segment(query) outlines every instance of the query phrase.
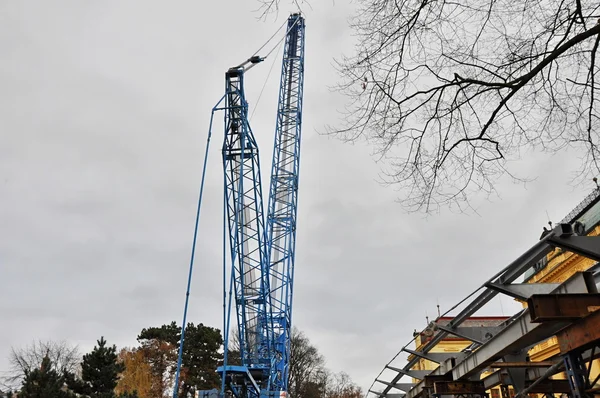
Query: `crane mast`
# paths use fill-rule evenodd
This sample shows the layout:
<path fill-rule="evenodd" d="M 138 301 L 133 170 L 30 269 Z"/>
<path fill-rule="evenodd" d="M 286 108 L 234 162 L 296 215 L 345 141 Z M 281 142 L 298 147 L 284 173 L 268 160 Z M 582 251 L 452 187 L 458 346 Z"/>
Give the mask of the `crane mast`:
<path fill-rule="evenodd" d="M 284 46 L 278 105 L 267 220 L 267 238 L 269 261 L 271 315 L 274 339 L 275 364 L 271 370 L 272 389 L 280 391 L 287 391 L 289 370 L 293 285 L 296 233 L 298 189 L 300 153 L 302 109 L 304 70 L 304 19 L 298 14 L 292 14 L 288 20 L 288 28 Z"/>
<path fill-rule="evenodd" d="M 225 180 L 225 198 L 232 266 L 231 271 L 233 281 L 241 356 L 244 365 L 255 369 L 268 369 L 270 364 L 272 340 L 268 323 L 269 300 L 268 271 L 265 266 L 267 255 L 266 250 L 259 153 L 255 138 L 248 122 L 248 105 L 245 98 L 243 84 L 244 68 L 232 68 L 226 74 L 225 119 L 225 132 L 222 150 Z"/>
<path fill-rule="evenodd" d="M 229 297 L 234 296 L 241 364 L 230 365 L 227 358 L 229 334 L 233 309 L 230 304 L 225 315 L 225 361 L 217 370 L 222 376 L 222 397 L 227 390 L 237 398 L 281 397 L 287 395 L 289 372 L 293 286 L 295 251 L 304 67 L 304 18 L 297 12 L 288 17 L 281 74 L 267 214 L 264 213 L 258 145 L 248 121 L 248 106 L 244 91 L 244 73 L 264 59 L 256 56 L 226 72 L 225 95 L 213 109 L 213 116 L 216 111 L 224 111 L 224 136 L 222 150 L 224 177 L 224 197 L 225 215 L 228 233 L 229 266 L 225 265 L 224 274 L 230 277 Z M 199 391 L 199 397 L 213 397 L 217 390 Z M 184 334 L 182 329 L 178 368 L 180 368 Z"/>

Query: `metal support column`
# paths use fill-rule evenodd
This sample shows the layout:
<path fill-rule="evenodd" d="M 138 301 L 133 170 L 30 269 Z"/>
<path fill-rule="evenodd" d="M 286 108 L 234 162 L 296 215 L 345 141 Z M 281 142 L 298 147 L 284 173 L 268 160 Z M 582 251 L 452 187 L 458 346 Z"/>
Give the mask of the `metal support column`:
<path fill-rule="evenodd" d="M 588 389 L 587 380 L 587 369 L 580 353 L 569 353 L 563 357 L 567 376 L 572 393 L 572 398 L 583 398 L 587 397 L 586 390 Z"/>

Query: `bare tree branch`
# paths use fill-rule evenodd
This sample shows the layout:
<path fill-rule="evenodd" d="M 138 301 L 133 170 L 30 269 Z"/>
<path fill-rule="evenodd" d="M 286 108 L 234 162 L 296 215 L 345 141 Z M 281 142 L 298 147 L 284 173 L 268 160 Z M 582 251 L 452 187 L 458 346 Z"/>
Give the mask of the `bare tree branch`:
<path fill-rule="evenodd" d="M 3 376 L 2 385 L 10 387 L 15 387 L 19 385 L 25 374 L 40 366 L 44 357 L 48 356 L 52 363 L 56 371 L 61 372 L 66 371 L 72 373 L 77 373 L 81 358 L 78 347 L 70 345 L 63 341 L 43 341 L 35 341 L 29 346 L 22 348 L 12 348 L 9 358 L 9 370 Z"/>
<path fill-rule="evenodd" d="M 599 4 L 590 0 L 466 0 L 458 2 L 443 0 L 358 0 L 359 8 L 350 25 L 358 38 L 354 55 L 336 60 L 341 79 L 337 88 L 350 98 L 340 126 L 329 127 L 327 132 L 347 141 L 364 139 L 374 145 L 379 159 L 385 161 L 384 182 L 401 188 L 401 202 L 408 210 L 430 212 L 445 206 L 468 206 L 472 195 L 495 193 L 495 184 L 499 177 L 507 175 L 518 181 L 525 181 L 506 169 L 510 161 L 520 158 L 525 151 L 535 150 L 552 153 L 567 147 L 582 149 L 581 176 L 599 172 L 596 126 L 599 120 L 597 94 L 597 52 L 600 41 Z"/>

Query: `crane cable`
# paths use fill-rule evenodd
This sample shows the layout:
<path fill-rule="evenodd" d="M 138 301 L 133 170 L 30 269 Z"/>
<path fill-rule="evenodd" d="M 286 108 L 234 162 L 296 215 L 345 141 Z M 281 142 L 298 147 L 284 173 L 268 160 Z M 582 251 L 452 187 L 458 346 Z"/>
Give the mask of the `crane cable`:
<path fill-rule="evenodd" d="M 277 56 L 279 52 L 279 49 L 272 63 L 266 78 L 264 82 L 256 102 L 255 106 L 254 106 L 251 114 L 248 122 L 252 121 L 253 116 L 256 111 L 257 108 L 268 81 L 273 70 Z"/>
<path fill-rule="evenodd" d="M 286 33 L 272 48 L 266 55 L 264 58 L 266 59 L 275 49 L 275 48 L 279 48 L 279 46 L 287 36 L 292 29 L 293 29 L 300 19 L 299 17 L 286 31 Z M 260 48 L 262 49 L 264 46 L 264 45 Z M 280 29 L 278 31 L 282 29 L 280 27 Z M 272 38 L 268 40 L 270 41 Z M 273 37 L 276 35 L 272 36 Z"/>
<path fill-rule="evenodd" d="M 295 26 L 299 22 L 299 17 L 286 32 L 286 33 L 271 49 L 263 58 L 264 59 L 268 58 L 276 48 L 277 52 L 266 77 L 253 110 L 250 116 L 249 121 L 251 121 L 255 112 L 257 108 L 269 78 L 271 74 L 281 47 L 280 45 L 282 41 L 286 38 L 289 33 Z M 261 46 L 254 54 L 253 56 L 256 56 L 260 50 L 264 48 L 277 34 L 285 24 L 285 23 L 278 29 L 276 33 L 269 38 L 266 43 Z"/>
<path fill-rule="evenodd" d="M 285 25 L 287 21 L 284 21 L 284 22 L 270 38 L 257 50 L 253 53 L 253 56 L 256 56 L 281 30 Z"/>

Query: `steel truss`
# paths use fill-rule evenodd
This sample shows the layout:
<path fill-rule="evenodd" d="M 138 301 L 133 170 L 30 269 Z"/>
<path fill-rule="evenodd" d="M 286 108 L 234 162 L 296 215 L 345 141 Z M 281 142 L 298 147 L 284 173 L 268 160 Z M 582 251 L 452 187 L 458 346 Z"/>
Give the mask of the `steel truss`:
<path fill-rule="evenodd" d="M 268 324 L 268 310 L 270 303 L 268 272 L 265 268 L 267 255 L 264 242 L 265 230 L 258 146 L 248 122 L 248 105 L 245 98 L 243 80 L 244 70 L 232 68 L 226 74 L 225 132 L 222 151 L 225 181 L 225 194 L 229 234 L 229 246 L 231 251 L 232 271 L 239 334 L 241 356 L 244 366 L 266 372 L 270 369 L 272 336 L 270 334 L 271 329 Z M 267 379 L 269 374 L 264 374 L 259 378 Z"/>
<path fill-rule="evenodd" d="M 267 243 L 270 306 L 270 323 L 273 336 L 274 363 L 270 370 L 270 389 L 276 391 L 288 391 L 292 314 L 293 284 L 294 272 L 300 156 L 302 108 L 304 73 L 304 19 L 298 14 L 293 14 L 288 20 L 288 31 L 284 46 L 272 166 L 266 230 L 267 236 Z"/>
<path fill-rule="evenodd" d="M 532 393 L 544 395 L 566 394 L 574 398 L 587 397 L 600 391 L 594 388 L 598 380 L 590 380 L 590 366 L 584 365 L 600 353 L 595 347 L 600 346 L 600 310 L 600 297 L 596 285 L 600 283 L 600 265 L 596 265 L 586 272 L 579 272 L 562 284 L 516 283 L 528 271 L 534 275 L 542 269 L 540 265 L 556 247 L 600 262 L 600 237 L 586 236 L 593 226 L 583 229 L 578 220 L 586 218 L 591 209 L 600 206 L 600 190 L 595 190 L 565 222 L 546 232 L 538 242 L 501 271 L 484 283 L 479 292 L 449 323 L 443 326 L 434 321 L 425 329 L 434 334 L 418 351 L 403 347 L 401 351 L 409 354 L 409 361 L 401 368 L 387 365 L 375 381 L 385 386 L 380 392 L 371 388 L 368 392 L 379 397 L 396 398 L 439 397 L 443 395 L 466 396 L 484 396 L 490 388 L 499 387 L 503 398 L 509 398 L 509 385 L 515 392 L 517 397 Z M 500 293 L 528 303 L 528 307 L 496 327 L 466 327 L 462 324 Z M 556 335 L 561 347 L 561 357 L 545 362 L 529 362 L 528 349 Z M 431 352 L 442 340 L 453 335 L 473 342 L 468 348 L 458 353 L 439 353 Z M 432 372 L 412 369 L 422 358 L 439 364 Z M 559 372 L 566 372 L 568 380 L 550 379 Z M 389 381 L 380 376 L 384 371 L 396 373 Z M 400 382 L 405 376 L 420 380 L 416 382 Z M 482 379 L 481 374 L 491 369 L 499 369 Z M 594 330 L 586 334 L 582 330 Z"/>

